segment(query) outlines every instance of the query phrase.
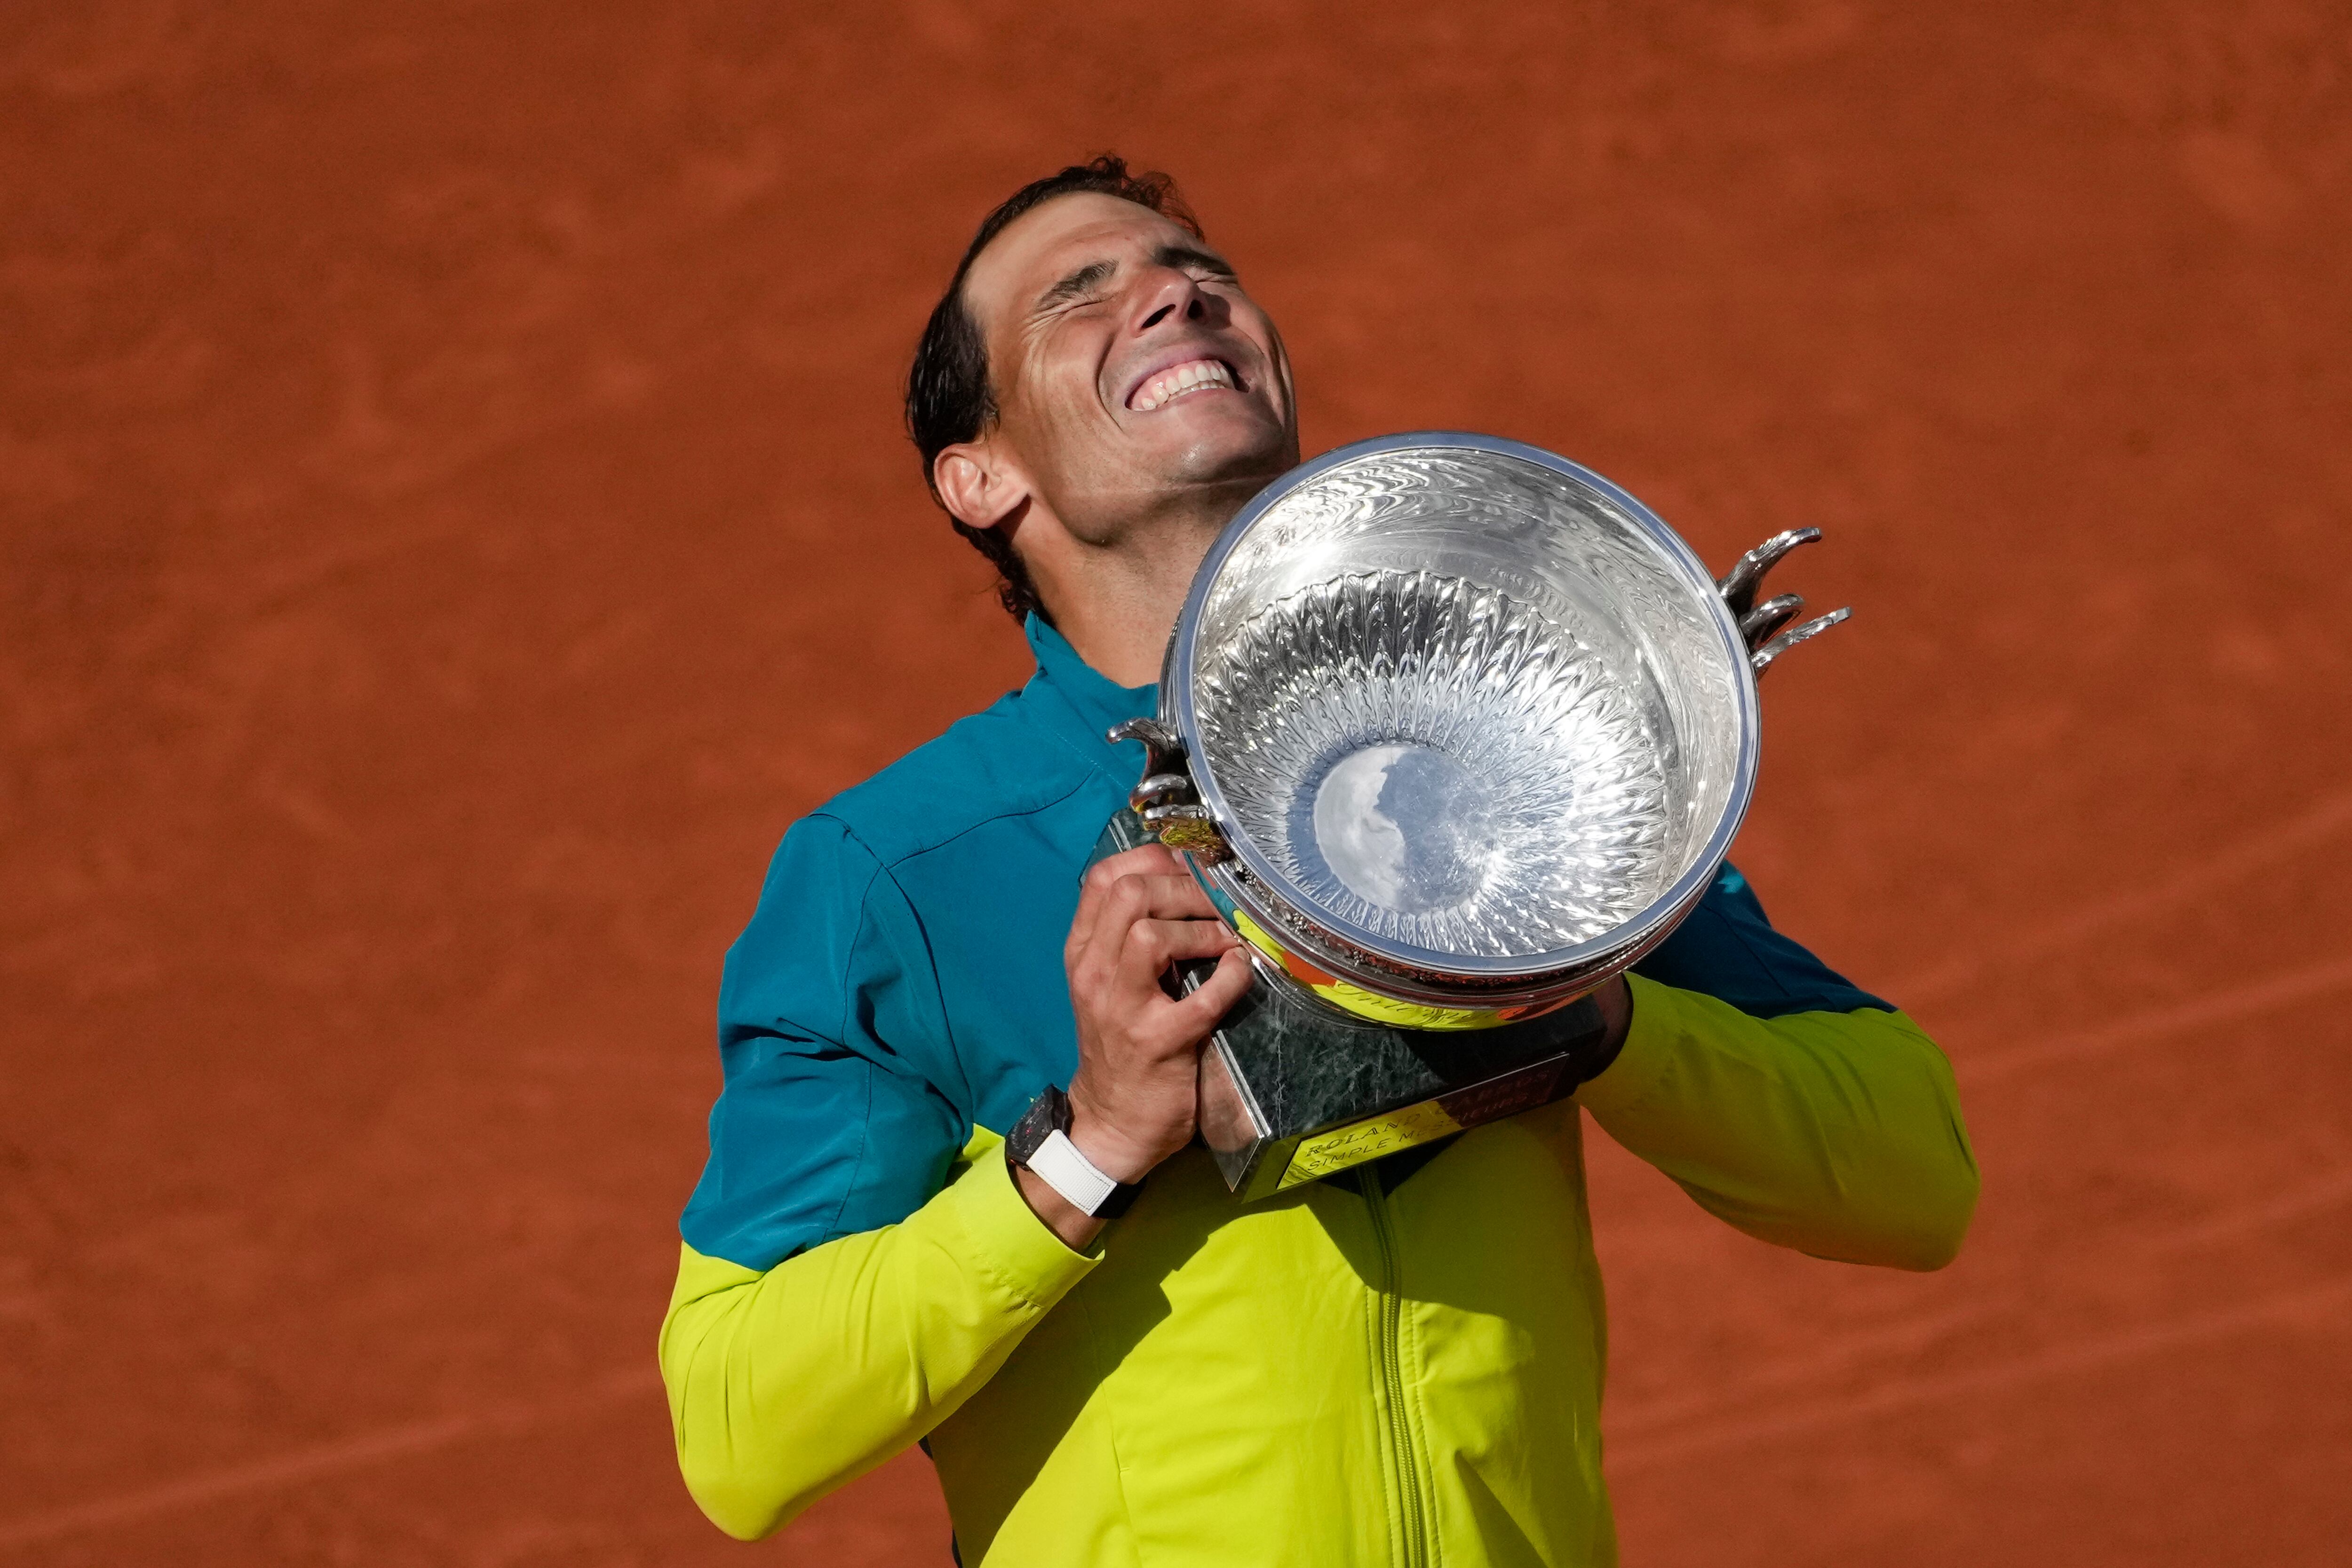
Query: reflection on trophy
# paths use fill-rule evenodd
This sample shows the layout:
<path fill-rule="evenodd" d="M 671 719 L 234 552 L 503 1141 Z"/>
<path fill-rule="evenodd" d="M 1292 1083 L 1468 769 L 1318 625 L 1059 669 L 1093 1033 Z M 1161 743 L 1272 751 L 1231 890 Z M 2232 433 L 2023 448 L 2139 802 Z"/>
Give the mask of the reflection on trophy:
<path fill-rule="evenodd" d="M 1202 1052 L 1202 1131 L 1236 1195 L 1251 1199 L 1560 1098 L 1589 1075 L 1601 1026 L 1588 994 L 1650 952 L 1699 901 L 1750 802 L 1759 756 L 1758 677 L 1783 652 L 1847 616 L 1845 608 L 1790 628 L 1798 596 L 1757 597 L 1765 572 L 1818 530 L 1786 531 L 1750 552 L 1718 584 L 1667 524 L 1615 485 L 1551 453 L 1491 437 L 1424 432 L 1363 442 L 1303 465 L 1270 486 L 1235 518 L 1203 561 L 1173 632 L 1160 685 L 1160 715 L 1112 731 L 1147 745 L 1146 775 L 1106 831 L 1097 857 L 1156 838 L 1179 852 L 1253 952 L 1258 979 Z"/>

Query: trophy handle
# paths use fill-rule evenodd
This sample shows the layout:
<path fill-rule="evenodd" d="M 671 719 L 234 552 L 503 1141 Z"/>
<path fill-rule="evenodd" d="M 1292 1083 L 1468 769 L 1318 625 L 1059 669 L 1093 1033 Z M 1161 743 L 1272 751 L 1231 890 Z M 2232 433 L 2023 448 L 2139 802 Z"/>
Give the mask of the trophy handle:
<path fill-rule="evenodd" d="M 1107 731 L 1111 742 L 1141 741 L 1148 752 L 1143 778 L 1129 795 L 1129 805 L 1167 847 L 1213 866 L 1231 858 L 1231 851 L 1209 808 L 1199 803 L 1196 786 L 1189 773 L 1189 757 L 1181 737 L 1163 721 L 1139 718 L 1124 721 Z"/>
<path fill-rule="evenodd" d="M 1759 604 L 1738 618 L 1738 626 L 1749 650 L 1759 647 L 1801 609 L 1804 602 L 1800 595 L 1789 594 L 1775 596 Z"/>
<path fill-rule="evenodd" d="M 1781 531 L 1748 552 L 1716 585 L 1735 617 L 1746 617 L 1755 605 L 1755 595 L 1765 575 L 1786 555 L 1800 546 L 1819 541 L 1822 536 L 1820 528 L 1811 527 Z"/>
<path fill-rule="evenodd" d="M 1840 608 L 1779 635 L 1753 650 L 1750 656 L 1752 668 L 1759 678 L 1769 666 L 1790 648 L 1815 637 L 1850 617 L 1852 611 L 1849 606 Z"/>
<path fill-rule="evenodd" d="M 1788 630 L 1781 629 L 1803 608 L 1802 597 L 1790 593 L 1758 602 L 1757 595 L 1766 574 L 1790 551 L 1822 538 L 1820 528 L 1809 527 L 1779 532 L 1746 553 L 1717 584 L 1748 651 L 1752 671 L 1759 678 L 1768 668 L 1790 649 L 1850 617 L 1851 606 L 1843 607 Z"/>

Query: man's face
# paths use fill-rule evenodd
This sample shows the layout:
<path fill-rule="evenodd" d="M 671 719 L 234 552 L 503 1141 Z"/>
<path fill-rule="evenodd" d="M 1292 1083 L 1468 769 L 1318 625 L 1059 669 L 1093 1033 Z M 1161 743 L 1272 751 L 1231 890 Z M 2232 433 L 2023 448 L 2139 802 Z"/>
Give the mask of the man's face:
<path fill-rule="evenodd" d="M 1005 443 L 1042 499 L 1075 536 L 1094 543 L 1111 543 L 1134 520 L 1218 498 L 1234 503 L 1297 462 L 1297 439 L 1287 364 L 1277 333 L 1221 256 L 1178 226 L 1138 205 L 1094 193 L 1055 198 L 1014 222 L 982 254 L 966 278 L 965 299 L 985 341 L 1000 419 L 991 439 Z"/>

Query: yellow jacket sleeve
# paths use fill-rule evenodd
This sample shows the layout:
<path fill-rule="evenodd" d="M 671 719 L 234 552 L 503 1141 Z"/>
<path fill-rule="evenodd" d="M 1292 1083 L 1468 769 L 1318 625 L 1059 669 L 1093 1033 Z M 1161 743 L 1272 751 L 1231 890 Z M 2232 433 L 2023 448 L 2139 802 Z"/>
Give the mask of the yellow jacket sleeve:
<path fill-rule="evenodd" d="M 1622 1051 L 1612 1066 L 1577 1090 L 1577 1098 L 1617 1142 L 1668 1174 L 1706 1209 L 1753 1237 L 1826 1258 L 1919 1270 L 1938 1269 L 1956 1257 L 1973 1211 L 1979 1185 L 1948 1061 L 1906 1015 L 1872 1008 L 1757 1017 L 1713 997 L 1634 976 L 1633 1019 Z"/>
<path fill-rule="evenodd" d="M 1095 1258 L 1072 1252 L 1031 1212 L 997 1151 L 1002 1140 L 982 1131 L 963 1152 L 961 1174 L 904 1222 L 821 1244 L 761 1273 L 683 1247 L 678 1280 L 660 1334 L 659 1354 L 681 1469 L 696 1502 L 726 1532 L 749 1541 L 772 1532 L 824 1494 L 894 1457 L 949 1415 L 997 1370 L 1028 1330 L 1095 1266 Z"/>

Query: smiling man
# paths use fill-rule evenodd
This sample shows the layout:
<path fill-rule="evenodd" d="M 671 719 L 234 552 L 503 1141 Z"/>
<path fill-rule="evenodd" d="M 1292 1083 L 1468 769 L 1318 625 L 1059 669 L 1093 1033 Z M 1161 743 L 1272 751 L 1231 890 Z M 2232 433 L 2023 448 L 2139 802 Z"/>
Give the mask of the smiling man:
<path fill-rule="evenodd" d="M 1194 1138 L 1200 1044 L 1251 979 L 1243 950 L 1172 857 L 1152 846 L 1081 869 L 1139 772 L 1140 748 L 1104 738 L 1119 721 L 1152 712 L 1160 650 L 1204 551 L 1249 496 L 1298 458 L 1289 368 L 1278 334 L 1160 178 L 1103 158 L 1024 187 L 985 220 L 924 332 L 908 382 L 908 423 L 936 498 L 997 567 L 1038 663 L 1029 683 L 793 826 L 725 971 L 719 1006 L 724 1080 L 659 1350 L 682 1469 L 695 1499 L 729 1532 L 751 1539 L 919 1440 L 936 1459 L 964 1564 L 1590 1564 L 1614 1560 L 1597 1422 L 1605 1336 L 1584 1195 L 1580 1110 L 1749 1235 L 1832 1259 L 1932 1269 L 1956 1254 L 1978 1186 L 1947 1063 L 1915 1026 L 1778 932 L 1729 867 L 1672 939 L 1599 995 L 1611 1037 L 1574 1098 L 1242 1207 Z M 1182 959 L 1215 959 L 1213 978 L 1179 1001 L 1161 980 Z"/>

